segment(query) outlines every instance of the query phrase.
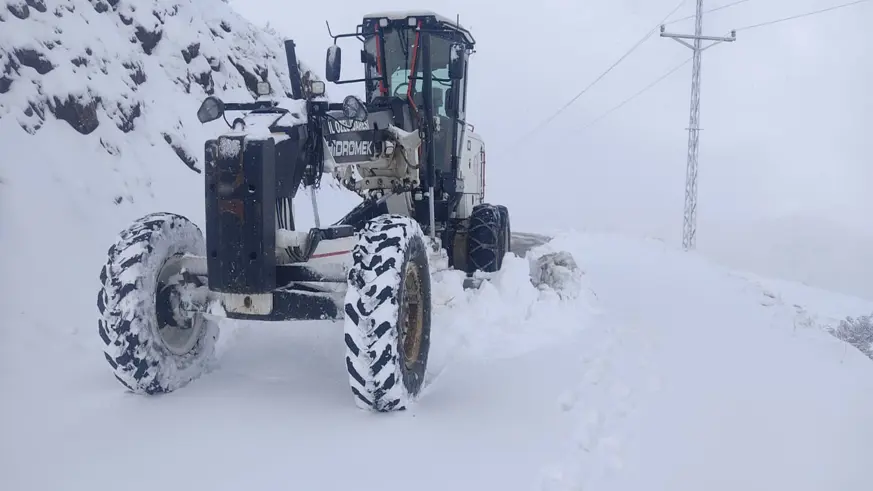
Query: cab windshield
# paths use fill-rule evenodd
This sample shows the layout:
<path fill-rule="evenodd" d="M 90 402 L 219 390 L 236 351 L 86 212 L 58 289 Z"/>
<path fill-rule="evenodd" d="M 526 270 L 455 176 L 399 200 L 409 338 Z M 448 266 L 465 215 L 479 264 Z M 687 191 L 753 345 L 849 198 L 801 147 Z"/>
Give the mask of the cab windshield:
<path fill-rule="evenodd" d="M 413 28 L 398 29 L 388 28 L 380 32 L 381 36 L 372 34 L 365 37 L 364 47 L 366 54 L 367 102 L 378 96 L 394 96 L 406 99 L 410 94 L 416 107 L 420 107 L 423 103 L 422 93 L 423 79 L 420 38 Z M 442 97 L 451 85 L 448 81 L 448 66 L 451 41 L 433 34 L 421 34 L 431 36 L 431 58 L 433 82 L 435 110 L 442 116 L 446 116 Z M 388 83 L 386 88 L 381 81 L 381 74 L 383 70 L 387 75 Z M 415 79 L 410 93 L 410 77 L 415 63 Z M 384 49 L 384 59 L 380 49 Z M 379 46 L 383 41 L 385 46 Z M 445 82 L 436 79 L 446 80 Z"/>

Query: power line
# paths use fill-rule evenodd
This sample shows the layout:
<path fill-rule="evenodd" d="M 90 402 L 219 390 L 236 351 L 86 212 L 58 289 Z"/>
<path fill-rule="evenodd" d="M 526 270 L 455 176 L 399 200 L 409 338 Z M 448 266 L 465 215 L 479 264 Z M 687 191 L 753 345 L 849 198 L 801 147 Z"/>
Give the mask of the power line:
<path fill-rule="evenodd" d="M 705 14 L 714 12 L 729 8 L 749 1 L 750 0 L 739 0 L 732 3 L 710 9 L 703 12 Z M 669 25 L 680 22 L 685 20 L 694 19 L 696 15 L 691 15 L 665 23 L 664 25 Z"/>
<path fill-rule="evenodd" d="M 690 57 L 668 71 L 636 93 L 610 109 L 588 123 L 582 127 L 584 129 L 593 126 L 597 123 L 642 95 L 653 88 L 690 62 L 694 57 Z M 840 5 L 817 11 L 759 24 L 742 28 L 736 29 L 737 31 L 750 29 L 802 17 L 825 12 L 866 2 L 872 0 L 861 0 L 841 5 Z M 741 0 L 736 2 L 706 11 L 711 12 L 749 1 L 750 0 Z M 666 25 L 690 18 L 695 16 L 691 16 L 684 19 L 679 19 L 664 25 Z"/>
<path fill-rule="evenodd" d="M 690 111 L 688 131 L 688 149 L 686 169 L 685 198 L 685 207 L 683 219 L 683 248 L 687 250 L 694 249 L 696 241 L 697 187 L 700 122 L 700 89 L 702 52 L 715 44 L 723 42 L 732 42 L 736 40 L 736 33 L 732 32 L 731 37 L 722 37 L 704 36 L 702 31 L 703 25 L 703 0 L 696 0 L 695 30 L 693 35 L 665 33 L 665 27 L 661 25 L 661 37 L 670 38 L 693 50 L 693 58 Z M 703 41 L 713 41 L 709 46 L 703 47 Z M 692 40 L 693 44 L 686 42 L 686 39 Z"/>
<path fill-rule="evenodd" d="M 524 136 L 517 141 L 522 142 L 545 126 L 588 91 L 647 40 L 658 30 L 660 25 L 677 11 L 685 4 L 687 0 L 682 0 L 668 14 L 623 55 L 604 72 L 569 101 Z"/>
<path fill-rule="evenodd" d="M 688 58 L 678 65 L 669 70 L 639 91 L 591 121 L 584 126 L 583 129 L 593 126 L 598 122 L 624 106 L 651 89 L 689 63 L 693 58 L 693 56 Z"/>
<path fill-rule="evenodd" d="M 547 125 L 601 80 L 655 33 L 659 26 L 672 24 L 695 17 L 695 15 L 685 17 L 665 23 L 669 18 L 685 4 L 687 0 L 682 0 L 660 23 L 642 37 L 636 44 L 605 71 L 598 76 L 594 81 L 577 94 L 569 101 L 520 139 L 521 142 Z M 796 19 L 819 14 L 868 2 L 873 0 L 855 0 L 855 1 L 797 15 L 743 27 L 733 30 L 735 32 L 757 28 Z M 719 11 L 750 1 L 748 0 L 739 0 L 702 12 L 707 13 Z M 608 112 L 611 113 L 650 88 L 648 87 Z M 680 67 L 676 67 L 662 78 L 666 78 Z M 593 121 L 597 121 L 608 114 L 604 114 Z M 657 79 L 657 83 L 664 79 Z"/>
<path fill-rule="evenodd" d="M 747 30 L 770 25 L 800 18 L 814 15 L 847 7 L 852 6 L 871 1 L 872 0 L 857 0 L 852 2 L 834 6 L 827 8 L 783 18 L 735 29 L 735 31 L 740 31 Z"/>
<path fill-rule="evenodd" d="M 691 61 L 694 57 L 689 57 L 659 77 L 639 91 L 585 124 L 581 129 L 585 129 L 590 128 L 653 88 L 672 75 Z M 866 2 L 872 0 L 861 0 L 845 4 L 836 6 L 809 13 L 799 15 L 746 27 L 737 30 L 746 30 L 776 23 L 825 12 Z M 743 0 L 713 9 L 705 12 L 710 12 L 723 9 L 750 0 Z M 667 25 L 686 19 L 677 19 L 679 20 L 669 22 Z M 694 16 L 688 17 L 693 18 Z"/>
<path fill-rule="evenodd" d="M 671 38 L 694 50 L 692 76 L 691 109 L 689 123 L 688 154 L 686 170 L 685 199 L 685 208 L 683 216 L 683 248 L 687 250 L 694 249 L 696 241 L 697 188 L 699 141 L 700 85 L 700 76 L 701 54 L 703 50 L 717 43 L 735 41 L 737 30 L 746 30 L 765 26 L 822 13 L 866 2 L 871 0 L 859 0 L 815 11 L 757 24 L 740 29 L 731 30 L 730 37 L 702 36 L 703 0 L 697 0 L 695 31 L 694 35 L 676 34 L 665 33 L 662 25 L 661 36 Z M 706 47 L 701 46 L 704 40 L 714 42 Z M 693 45 L 683 40 L 690 39 L 694 41 Z"/>

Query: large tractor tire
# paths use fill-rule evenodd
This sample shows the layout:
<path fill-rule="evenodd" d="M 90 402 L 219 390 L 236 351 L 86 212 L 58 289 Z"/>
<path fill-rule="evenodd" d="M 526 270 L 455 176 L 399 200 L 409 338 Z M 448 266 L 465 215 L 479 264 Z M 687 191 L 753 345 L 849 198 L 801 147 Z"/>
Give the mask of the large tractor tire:
<path fill-rule="evenodd" d="M 504 213 L 498 206 L 487 204 L 481 204 L 474 207 L 470 217 L 467 238 L 467 272 L 472 274 L 476 271 L 491 272 L 498 271 L 502 265 L 503 258 L 508 250 L 509 236 L 508 211 Z"/>
<path fill-rule="evenodd" d="M 120 234 L 118 241 L 108 250 L 108 260 L 100 274 L 101 287 L 97 300 L 99 313 L 98 332 L 104 344 L 105 357 L 118 381 L 134 393 L 151 394 L 170 392 L 185 385 L 203 373 L 213 355 L 219 327 L 198 313 L 205 310 L 207 288 L 204 279 L 190 275 L 182 270 L 180 258 L 186 254 L 205 256 L 206 249 L 202 232 L 197 226 L 182 216 L 158 212 L 141 218 Z"/>
<path fill-rule="evenodd" d="M 385 412 L 405 409 L 420 393 L 425 375 L 430 345 L 431 317 L 431 282 L 427 251 L 423 233 L 418 223 L 410 218 L 398 215 L 384 215 L 369 221 L 359 234 L 358 242 L 352 252 L 353 263 L 348 275 L 348 288 L 345 299 L 345 328 L 346 362 L 352 393 L 359 408 L 380 412 Z"/>

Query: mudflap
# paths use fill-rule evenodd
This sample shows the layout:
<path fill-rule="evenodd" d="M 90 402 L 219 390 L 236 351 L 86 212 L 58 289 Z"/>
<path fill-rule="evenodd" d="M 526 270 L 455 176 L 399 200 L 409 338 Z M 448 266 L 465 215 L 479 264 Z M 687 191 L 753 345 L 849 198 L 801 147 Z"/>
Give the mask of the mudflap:
<path fill-rule="evenodd" d="M 430 265 L 430 270 L 432 274 L 434 273 L 451 269 L 449 258 L 445 248 L 443 247 L 441 239 L 438 236 L 432 239 L 429 235 L 425 235 L 425 241 L 428 251 L 428 258 Z"/>
<path fill-rule="evenodd" d="M 442 246 L 440 238 L 432 239 L 428 235 L 425 240 L 427 242 L 431 273 L 433 274 L 454 269 L 451 265 L 447 252 Z M 463 283 L 463 289 L 478 289 L 483 282 L 494 276 L 498 272 L 488 273 L 478 271 L 474 277 L 465 277 Z"/>

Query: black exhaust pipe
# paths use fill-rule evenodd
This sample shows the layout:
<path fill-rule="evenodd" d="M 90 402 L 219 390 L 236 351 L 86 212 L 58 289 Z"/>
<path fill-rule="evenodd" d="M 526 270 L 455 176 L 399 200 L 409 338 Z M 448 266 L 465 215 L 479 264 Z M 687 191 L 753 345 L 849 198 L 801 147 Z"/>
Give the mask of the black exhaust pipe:
<path fill-rule="evenodd" d="M 286 57 L 289 70 L 290 79 L 292 90 L 292 98 L 298 100 L 303 98 L 302 89 L 302 80 L 298 64 L 294 40 L 288 39 L 284 43 L 285 45 Z"/>

